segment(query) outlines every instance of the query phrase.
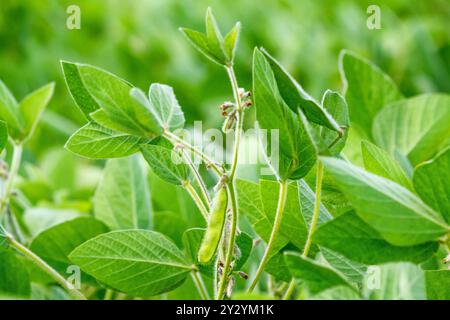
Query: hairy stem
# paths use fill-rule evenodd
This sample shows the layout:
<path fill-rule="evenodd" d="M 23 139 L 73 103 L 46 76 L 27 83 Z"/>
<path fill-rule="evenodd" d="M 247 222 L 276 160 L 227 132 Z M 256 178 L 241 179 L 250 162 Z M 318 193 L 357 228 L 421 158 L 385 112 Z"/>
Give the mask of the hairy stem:
<path fill-rule="evenodd" d="M 205 286 L 202 278 L 200 274 L 196 271 L 192 271 L 191 274 L 191 276 L 196 287 L 199 293 L 201 298 L 204 300 L 210 300 L 209 294 Z"/>
<path fill-rule="evenodd" d="M 7 236 L 6 238 L 9 244 L 21 253 L 30 260 L 38 267 L 48 274 L 52 278 L 65 289 L 67 290 L 70 295 L 74 298 L 78 300 L 88 300 L 81 292 L 76 289 L 74 289 L 72 284 L 70 283 L 56 271 L 43 260 L 27 248 L 10 236 Z"/>
<path fill-rule="evenodd" d="M 239 93 L 239 89 L 236 77 L 232 66 L 226 68 L 231 84 L 235 101 L 236 107 L 236 119 L 235 136 L 232 165 L 230 169 L 229 176 L 230 180 L 233 180 L 236 170 L 238 162 L 238 156 L 240 145 L 240 141 L 244 118 L 244 114 L 241 103 L 241 99 Z"/>
<path fill-rule="evenodd" d="M 163 136 L 173 143 L 177 143 L 181 145 L 187 149 L 200 157 L 205 162 L 207 166 L 212 168 L 216 173 L 218 176 L 222 176 L 224 172 L 225 171 L 221 168 L 219 166 L 216 162 L 208 157 L 208 156 L 198 149 L 169 131 L 164 131 Z"/>
<path fill-rule="evenodd" d="M 207 220 L 208 222 L 208 217 L 209 213 L 200 197 L 195 189 L 189 181 L 184 181 L 183 186 L 189 194 L 193 200 L 200 211 L 206 222 Z"/>
<path fill-rule="evenodd" d="M 217 293 L 217 299 L 220 300 L 224 298 L 224 295 L 227 284 L 227 280 L 231 269 L 231 263 L 233 259 L 233 256 L 236 234 L 238 218 L 238 205 L 234 186 L 233 181 L 229 181 L 227 185 L 230 200 L 231 204 L 231 210 L 232 215 L 231 218 L 231 226 L 230 228 L 227 249 L 224 266 Z"/>
<path fill-rule="evenodd" d="M 182 151 L 183 155 L 188 164 L 191 169 L 198 184 L 202 192 L 203 197 L 206 203 L 206 206 L 208 210 L 210 208 L 211 200 L 209 196 L 208 191 L 205 184 L 203 179 L 200 174 L 198 170 L 194 164 L 191 160 L 188 153 L 183 150 Z"/>
<path fill-rule="evenodd" d="M 0 219 L 3 215 L 6 207 L 8 206 L 15 178 L 16 177 L 20 166 L 22 155 L 22 146 L 20 143 L 19 145 L 13 144 L 13 154 L 11 164 L 8 175 L 5 185 L 4 193 L 0 202 Z"/>
<path fill-rule="evenodd" d="M 315 231 L 317 224 L 319 215 L 321 200 L 321 195 L 323 175 L 323 163 L 318 159 L 316 170 L 315 200 L 313 214 L 310 227 L 308 233 L 308 235 L 302 255 L 307 258 L 312 244 L 312 237 Z M 294 278 L 290 282 L 289 287 L 285 294 L 283 298 L 285 300 L 289 299 L 295 289 L 296 283 Z"/>
<path fill-rule="evenodd" d="M 277 209 L 274 222 L 268 243 L 264 253 L 261 261 L 259 265 L 254 278 L 248 290 L 249 293 L 253 291 L 257 284 L 268 261 L 271 253 L 280 227 L 285 206 L 287 197 L 288 185 L 288 181 L 280 181 L 279 186 L 279 193 Z"/>

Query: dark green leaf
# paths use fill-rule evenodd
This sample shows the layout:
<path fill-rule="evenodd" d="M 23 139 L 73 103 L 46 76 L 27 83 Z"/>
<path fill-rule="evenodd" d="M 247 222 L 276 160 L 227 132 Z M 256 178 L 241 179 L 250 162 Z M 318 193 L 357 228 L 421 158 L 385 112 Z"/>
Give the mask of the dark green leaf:
<path fill-rule="evenodd" d="M 450 300 L 450 270 L 434 270 L 432 271 L 425 271 L 426 290 L 427 298 L 431 300 Z"/>
<path fill-rule="evenodd" d="M 27 298 L 30 294 L 30 282 L 28 273 L 24 263 L 20 260 L 13 251 L 6 249 L 0 247 L 0 299 L 8 299 Z"/>

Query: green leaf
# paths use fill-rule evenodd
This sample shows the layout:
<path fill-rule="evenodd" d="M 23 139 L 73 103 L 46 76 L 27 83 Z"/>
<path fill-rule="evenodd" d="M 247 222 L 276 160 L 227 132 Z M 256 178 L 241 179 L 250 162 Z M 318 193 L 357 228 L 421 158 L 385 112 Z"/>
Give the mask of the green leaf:
<path fill-rule="evenodd" d="M 53 94 L 54 90 L 54 83 L 50 83 L 36 90 L 25 97 L 20 103 L 18 107 L 24 121 L 24 130 L 22 136 L 20 137 L 22 141 L 28 138 L 32 135 L 43 112 L 51 98 Z"/>
<path fill-rule="evenodd" d="M 41 232 L 35 237 L 30 245 L 30 250 L 43 259 L 59 272 L 65 274 L 68 267 L 71 263 L 68 256 L 75 248 L 90 239 L 100 234 L 108 232 L 109 230 L 105 224 L 91 217 L 79 217 L 53 226 Z"/>
<path fill-rule="evenodd" d="M 233 63 L 235 55 L 237 44 L 239 40 L 240 30 L 241 26 L 239 21 L 235 25 L 229 32 L 225 37 L 224 42 L 224 48 L 227 58 L 229 62 Z"/>
<path fill-rule="evenodd" d="M 281 96 L 274 74 L 267 60 L 259 50 L 255 48 L 253 60 L 253 89 L 257 120 L 260 128 L 266 129 L 268 133 L 266 151 L 269 159 L 273 148 L 278 147 L 279 149 L 277 163 L 271 158 L 271 164 L 274 169 L 281 180 L 291 179 L 295 180 L 305 176 L 314 164 L 316 159 L 316 150 L 310 137 L 296 111 L 291 110 Z M 279 134 L 278 139 L 272 141 L 271 130 L 277 130 Z"/>
<path fill-rule="evenodd" d="M 384 240 L 380 234 L 361 219 L 358 215 L 353 212 L 347 212 L 321 226 L 314 232 L 313 242 L 323 247 L 328 248 L 342 255 L 351 260 L 366 264 L 378 264 L 387 262 L 408 261 L 415 263 L 420 263 L 425 261 L 431 257 L 437 250 L 438 246 L 437 242 L 429 242 L 413 246 L 396 246 L 391 244 Z"/>
<path fill-rule="evenodd" d="M 450 270 L 435 270 L 431 271 L 425 271 L 426 292 L 428 300 L 450 300 Z"/>
<path fill-rule="evenodd" d="M 373 300 L 421 300 L 425 299 L 425 285 L 424 272 L 420 268 L 420 267 L 410 263 L 390 263 L 385 265 L 371 267 L 368 271 L 364 282 L 365 286 L 364 291 L 366 298 Z"/>
<path fill-rule="evenodd" d="M 402 100 L 388 106 L 381 111 L 377 115 L 374 121 L 373 135 L 377 145 L 388 151 L 391 155 L 395 155 L 397 152 L 408 157 L 413 166 L 432 158 L 441 150 L 450 144 L 450 95 L 444 94 L 425 94 L 418 96 Z"/>
<path fill-rule="evenodd" d="M 377 113 L 388 104 L 402 98 L 402 96 L 395 84 L 383 71 L 369 61 L 349 51 L 343 50 L 340 55 L 340 66 L 341 76 L 345 89 L 345 95 L 348 105 L 351 125 L 358 129 L 359 132 L 364 134 L 368 139 L 372 140 L 372 128 L 377 128 L 377 124 L 372 124 Z"/>
<path fill-rule="evenodd" d="M 141 143 L 146 143 L 145 139 L 134 136 L 109 129 L 101 126 L 95 123 L 90 122 L 81 128 L 72 135 L 66 143 L 65 148 L 78 155 L 88 158 L 111 158 L 124 157 L 135 153 L 139 151 L 139 147 Z"/>
<path fill-rule="evenodd" d="M 353 261 L 340 254 L 328 249 L 324 247 L 320 247 L 320 252 L 327 263 L 333 268 L 339 271 L 352 283 L 357 285 L 361 285 L 367 269 L 366 265 Z"/>
<path fill-rule="evenodd" d="M 133 156 L 128 158 L 112 159 L 107 161 L 102 177 L 95 192 L 93 204 L 95 217 L 109 226 L 110 230 L 129 229 L 149 229 L 152 224 L 152 209 L 150 201 L 150 194 L 146 176 L 146 171 L 141 164 L 137 156 Z"/>
<path fill-rule="evenodd" d="M 440 213 L 450 225 L 450 147 L 431 161 L 420 165 L 414 170 L 413 181 L 415 189 L 421 198 L 429 205 Z"/>
<path fill-rule="evenodd" d="M 145 159 L 156 175 L 157 175 L 162 179 L 170 183 L 177 185 L 182 185 L 184 182 L 189 180 L 190 174 L 190 169 L 189 167 L 175 150 L 163 147 L 158 145 L 147 144 L 141 146 L 141 151 Z"/>
<path fill-rule="evenodd" d="M 306 224 L 307 228 L 309 229 L 312 219 L 314 209 L 315 201 L 315 194 L 304 180 L 300 180 L 297 182 L 298 190 L 298 195 L 300 200 L 301 206 L 301 212 Z M 319 226 L 324 223 L 332 219 L 333 217 L 324 205 L 321 202 L 319 209 L 319 213 L 318 217 L 317 226 Z"/>
<path fill-rule="evenodd" d="M 63 222 L 77 218 L 83 215 L 80 213 L 70 209 L 51 208 L 39 207 L 26 209 L 24 219 L 29 232 L 32 237 L 37 235 L 45 230 Z"/>
<path fill-rule="evenodd" d="M 188 225 L 184 218 L 178 213 L 173 212 L 169 211 L 160 211 L 153 214 L 154 225 L 153 230 L 159 232 L 163 234 L 172 240 L 176 245 L 180 247 L 183 245 L 182 240 L 182 236 L 184 232 L 188 229 Z"/>
<path fill-rule="evenodd" d="M 7 299 L 28 298 L 30 294 L 30 279 L 25 264 L 17 257 L 13 251 L 6 249 L 0 247 L 0 299 Z"/>
<path fill-rule="evenodd" d="M 114 231 L 89 240 L 74 250 L 69 257 L 73 263 L 79 265 L 81 269 L 103 283 L 114 289 L 134 296 L 147 297 L 170 291 L 181 285 L 192 268 L 187 262 L 185 256 L 172 242 L 163 235 L 154 231 L 132 230 Z"/>
<path fill-rule="evenodd" d="M 288 252 L 283 255 L 292 276 L 296 279 L 304 281 L 308 287 L 309 291 L 313 294 L 316 294 L 327 289 L 339 286 L 346 286 L 350 288 L 353 288 L 342 276 L 330 267 L 325 265 L 320 264 L 308 258 L 306 258 L 297 253 Z"/>
<path fill-rule="evenodd" d="M 133 135 L 149 138 L 153 138 L 159 135 L 162 130 L 154 116 L 149 109 L 146 108 L 136 101 L 130 95 L 131 85 L 127 82 L 110 73 L 98 68 L 88 65 L 78 64 L 77 66 L 86 89 L 110 120 L 109 127 L 111 129 L 121 131 Z"/>
<path fill-rule="evenodd" d="M 239 202 L 239 213 L 246 216 L 256 233 L 267 243 L 270 237 L 271 230 L 273 225 L 273 219 L 270 219 L 264 208 L 259 186 L 258 184 L 240 179 L 236 179 L 236 186 Z M 280 234 L 276 238 L 273 247 L 273 252 L 277 252 L 286 245 L 289 241 L 284 235 Z"/>
<path fill-rule="evenodd" d="M 190 262 L 197 265 L 197 267 L 201 273 L 213 279 L 214 274 L 215 262 L 213 259 L 209 264 L 197 264 L 198 261 L 198 252 L 200 248 L 204 235 L 206 229 L 202 228 L 190 228 L 183 233 L 182 238 L 183 246 L 190 260 Z"/>
<path fill-rule="evenodd" d="M 242 268 L 245 264 L 250 256 L 251 252 L 253 248 L 253 239 L 250 235 L 246 233 L 241 231 L 237 236 L 236 239 L 236 244 L 239 250 L 239 254 L 237 255 L 235 265 L 235 269 L 238 270 Z"/>
<path fill-rule="evenodd" d="M 130 93 L 132 97 L 147 108 L 151 110 L 162 128 L 172 131 L 176 129 L 183 128 L 185 121 L 184 115 L 181 108 L 171 87 L 163 84 L 154 83 L 150 86 L 149 93 L 149 100 L 140 89 L 133 88 Z"/>
<path fill-rule="evenodd" d="M 337 155 L 341 152 L 345 145 L 348 135 L 348 129 L 350 125 L 349 121 L 348 108 L 347 104 L 344 98 L 337 92 L 331 90 L 327 90 L 324 94 L 322 101 L 322 105 L 325 110 L 333 117 L 343 131 L 343 135 L 339 136 L 334 129 L 332 130 L 325 126 L 320 127 L 320 136 L 323 142 L 329 149 L 330 155 Z"/>
<path fill-rule="evenodd" d="M 279 231 L 279 233 L 288 239 L 299 249 L 302 249 L 305 245 L 308 232 L 305 222 L 302 216 L 302 210 L 298 196 L 298 191 L 295 184 L 290 184 L 288 188 L 285 207 Z M 260 193 L 264 209 L 272 226 L 275 219 L 275 214 L 277 210 L 280 184 L 278 182 L 265 180 L 260 180 Z"/>
<path fill-rule="evenodd" d="M 386 151 L 367 141 L 363 140 L 361 144 L 362 156 L 363 156 L 364 166 L 366 170 L 375 174 L 379 176 L 384 177 L 410 190 L 413 190 L 412 184 L 410 180 L 400 164 L 397 160 L 390 155 Z"/>
<path fill-rule="evenodd" d="M 273 276 L 275 280 L 279 281 L 288 282 L 292 279 L 289 269 L 285 260 L 283 252 L 278 252 L 270 258 L 264 270 L 266 272 L 272 276 Z"/>
<path fill-rule="evenodd" d="M 66 84 L 73 99 L 78 107 L 84 114 L 88 119 L 90 118 L 89 114 L 99 109 L 100 107 L 88 91 L 85 86 L 83 82 L 78 68 L 78 64 L 73 63 L 66 61 L 61 61 L 61 64 Z"/>
<path fill-rule="evenodd" d="M 206 35 L 208 42 L 208 47 L 210 51 L 217 57 L 219 57 L 222 62 L 226 61 L 224 46 L 223 44 L 224 40 L 221 33 L 214 16 L 210 7 L 207 8 L 205 20 L 206 30 Z"/>
<path fill-rule="evenodd" d="M 186 28 L 180 28 L 180 30 L 186 37 L 189 41 L 195 48 L 209 59 L 214 62 L 220 65 L 223 65 L 223 63 L 220 57 L 221 56 L 216 56 L 210 49 L 208 45 L 208 40 L 206 35 L 200 32 Z"/>
<path fill-rule="evenodd" d="M 0 154 L 6 146 L 8 142 L 8 130 L 6 122 L 0 120 Z"/>
<path fill-rule="evenodd" d="M 342 160 L 332 158 L 322 157 L 326 169 L 337 183 L 360 217 L 380 233 L 382 237 L 392 244 L 402 246 L 410 246 L 435 240 L 450 231 L 450 227 L 445 225 L 440 216 L 407 189 L 391 181 L 367 172 Z"/>
<path fill-rule="evenodd" d="M 261 51 L 255 49 L 255 51 L 262 52 L 266 59 L 266 62 L 271 70 L 279 91 L 279 94 L 282 98 L 287 106 L 295 113 L 300 108 L 308 120 L 319 125 L 324 126 L 332 130 L 337 131 L 341 130 L 338 123 L 336 121 L 314 98 L 310 96 L 292 76 L 287 72 L 283 66 L 264 49 L 262 47 Z M 273 77 L 266 72 L 268 79 Z"/>
<path fill-rule="evenodd" d="M 10 136 L 14 138 L 20 135 L 23 131 L 24 121 L 19 111 L 17 102 L 13 95 L 9 90 L 5 84 L 0 79 L 0 120 L 4 121 L 8 124 L 8 128 Z"/>

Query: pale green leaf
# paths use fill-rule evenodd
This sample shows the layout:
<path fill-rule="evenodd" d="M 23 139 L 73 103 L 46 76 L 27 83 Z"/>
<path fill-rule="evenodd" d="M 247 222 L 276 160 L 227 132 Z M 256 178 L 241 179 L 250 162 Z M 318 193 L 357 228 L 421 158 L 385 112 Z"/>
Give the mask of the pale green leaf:
<path fill-rule="evenodd" d="M 24 220 L 30 234 L 33 237 L 37 235 L 45 230 L 63 222 L 77 218 L 82 216 L 82 214 L 78 212 L 71 209 L 52 208 L 40 207 L 33 208 L 29 208 L 25 210 Z"/>
<path fill-rule="evenodd" d="M 396 246 L 389 243 L 382 238 L 380 234 L 366 223 L 353 212 L 349 212 L 343 214 L 338 217 L 319 227 L 314 234 L 313 241 L 322 247 L 328 248 L 342 255 L 351 260 L 366 264 L 378 264 L 387 262 L 408 261 L 415 263 L 420 263 L 426 261 L 435 253 L 438 248 L 437 242 L 429 242 L 413 246 Z"/>
<path fill-rule="evenodd" d="M 180 31 L 185 35 L 188 40 L 197 50 L 203 54 L 209 59 L 214 62 L 220 65 L 223 65 L 223 61 L 221 60 L 220 56 L 216 56 L 210 49 L 208 45 L 208 40 L 205 34 L 202 33 L 197 31 L 186 28 L 180 28 Z"/>
<path fill-rule="evenodd" d="M 369 61 L 351 52 L 345 50 L 340 53 L 340 67 L 341 75 L 344 86 L 345 95 L 348 105 L 351 125 L 368 138 L 372 140 L 372 128 L 376 128 L 378 124 L 372 124 L 377 113 L 388 104 L 402 98 L 402 96 L 392 79 L 376 66 Z"/>
<path fill-rule="evenodd" d="M 421 198 L 429 205 L 440 213 L 450 225 L 450 147 L 431 161 L 420 165 L 414 170 L 413 181 L 415 189 Z"/>
<path fill-rule="evenodd" d="M 206 35 L 208 42 L 208 47 L 211 52 L 222 61 L 222 63 L 226 61 L 224 46 L 224 40 L 211 9 L 209 6 L 206 13 L 205 21 L 206 29 Z"/>
<path fill-rule="evenodd" d="M 364 282 L 365 286 L 363 290 L 366 298 L 373 300 L 423 300 L 426 298 L 424 272 L 420 267 L 410 263 L 390 263 L 378 266 L 372 266 L 368 271 Z"/>
<path fill-rule="evenodd" d="M 72 135 L 66 143 L 65 148 L 78 155 L 89 158 L 111 158 L 124 157 L 135 153 L 139 151 L 139 147 L 141 143 L 145 143 L 146 139 L 141 138 L 127 134 L 112 130 L 91 122 L 81 128 Z"/>
<path fill-rule="evenodd" d="M 8 124 L 8 128 L 10 136 L 14 138 L 18 136 L 23 133 L 24 127 L 24 121 L 19 111 L 17 102 L 13 95 L 4 83 L 0 79 L 0 120 L 4 121 Z"/>
<path fill-rule="evenodd" d="M 235 55 L 237 44 L 239 40 L 240 30 L 241 26 L 239 21 L 235 25 L 224 38 L 224 48 L 227 58 L 227 60 L 231 63 L 233 63 Z"/>
<path fill-rule="evenodd" d="M 74 250 L 69 257 L 72 262 L 80 266 L 82 270 L 94 277 L 101 282 L 116 290 L 134 296 L 147 297 L 170 291 L 181 285 L 193 267 L 188 264 L 184 255 L 171 241 L 161 234 L 153 231 L 133 230 L 126 231 L 114 231 L 89 240 Z"/>
<path fill-rule="evenodd" d="M 137 155 L 132 157 L 117 159 L 112 159 L 107 162 L 101 179 L 96 190 L 94 198 L 94 214 L 96 218 L 104 222 L 111 230 L 128 229 L 149 229 L 152 224 L 152 209 L 150 201 L 150 194 L 146 177 L 146 171 L 141 164 Z"/>
<path fill-rule="evenodd" d="M 388 151 L 392 156 L 398 153 L 408 157 L 413 166 L 432 158 L 441 150 L 450 144 L 450 95 L 444 94 L 425 94 L 402 100 L 395 103 L 391 104 L 378 113 L 374 121 L 373 133 L 376 144 Z"/>
<path fill-rule="evenodd" d="M 383 238 L 395 245 L 410 246 L 435 240 L 450 231 L 450 227 L 444 224 L 441 217 L 410 191 L 399 185 L 387 179 L 375 175 L 339 159 L 323 157 L 322 160 L 327 170 L 339 186 L 341 190 L 362 219 L 380 233 Z"/>
<path fill-rule="evenodd" d="M 309 297 L 307 297 L 307 300 L 329 300 L 361 300 L 361 296 L 354 290 L 346 286 L 338 286 L 327 289 L 315 295 L 313 295 Z"/>
<path fill-rule="evenodd" d="M 0 154 L 6 146 L 8 142 L 8 130 L 6 122 L 0 120 Z"/>
<path fill-rule="evenodd" d="M 375 174 L 379 176 L 384 177 L 410 190 L 413 190 L 412 183 L 400 164 L 399 164 L 397 160 L 384 150 L 369 142 L 363 140 L 361 144 L 362 156 L 363 156 L 364 166 L 366 170 Z"/>
<path fill-rule="evenodd" d="M 181 185 L 190 178 L 190 167 L 185 163 L 183 158 L 175 150 L 157 145 L 147 144 L 141 146 L 141 150 L 142 154 L 154 173 L 164 180 L 172 184 Z"/>
<path fill-rule="evenodd" d="M 24 121 L 24 129 L 22 137 L 21 135 L 21 140 L 25 140 L 32 135 L 43 112 L 51 98 L 53 94 L 54 90 L 54 83 L 50 83 L 36 90 L 25 97 L 20 103 L 18 107 Z"/>
<path fill-rule="evenodd" d="M 333 268 L 339 271 L 352 283 L 357 285 L 361 285 L 367 269 L 367 266 L 361 263 L 355 262 L 336 252 L 328 249 L 324 247 L 320 247 L 320 252 L 327 263 Z"/>

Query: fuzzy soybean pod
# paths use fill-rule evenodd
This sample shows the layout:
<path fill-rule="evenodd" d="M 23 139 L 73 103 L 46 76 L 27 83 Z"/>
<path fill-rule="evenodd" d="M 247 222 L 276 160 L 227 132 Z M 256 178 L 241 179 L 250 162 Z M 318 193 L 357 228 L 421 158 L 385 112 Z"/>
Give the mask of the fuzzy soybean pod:
<path fill-rule="evenodd" d="M 227 191 L 225 186 L 221 186 L 214 197 L 209 216 L 208 226 L 203 238 L 198 254 L 198 259 L 200 263 L 205 264 L 209 263 L 213 258 L 219 244 L 225 222 L 226 211 L 227 207 Z"/>

